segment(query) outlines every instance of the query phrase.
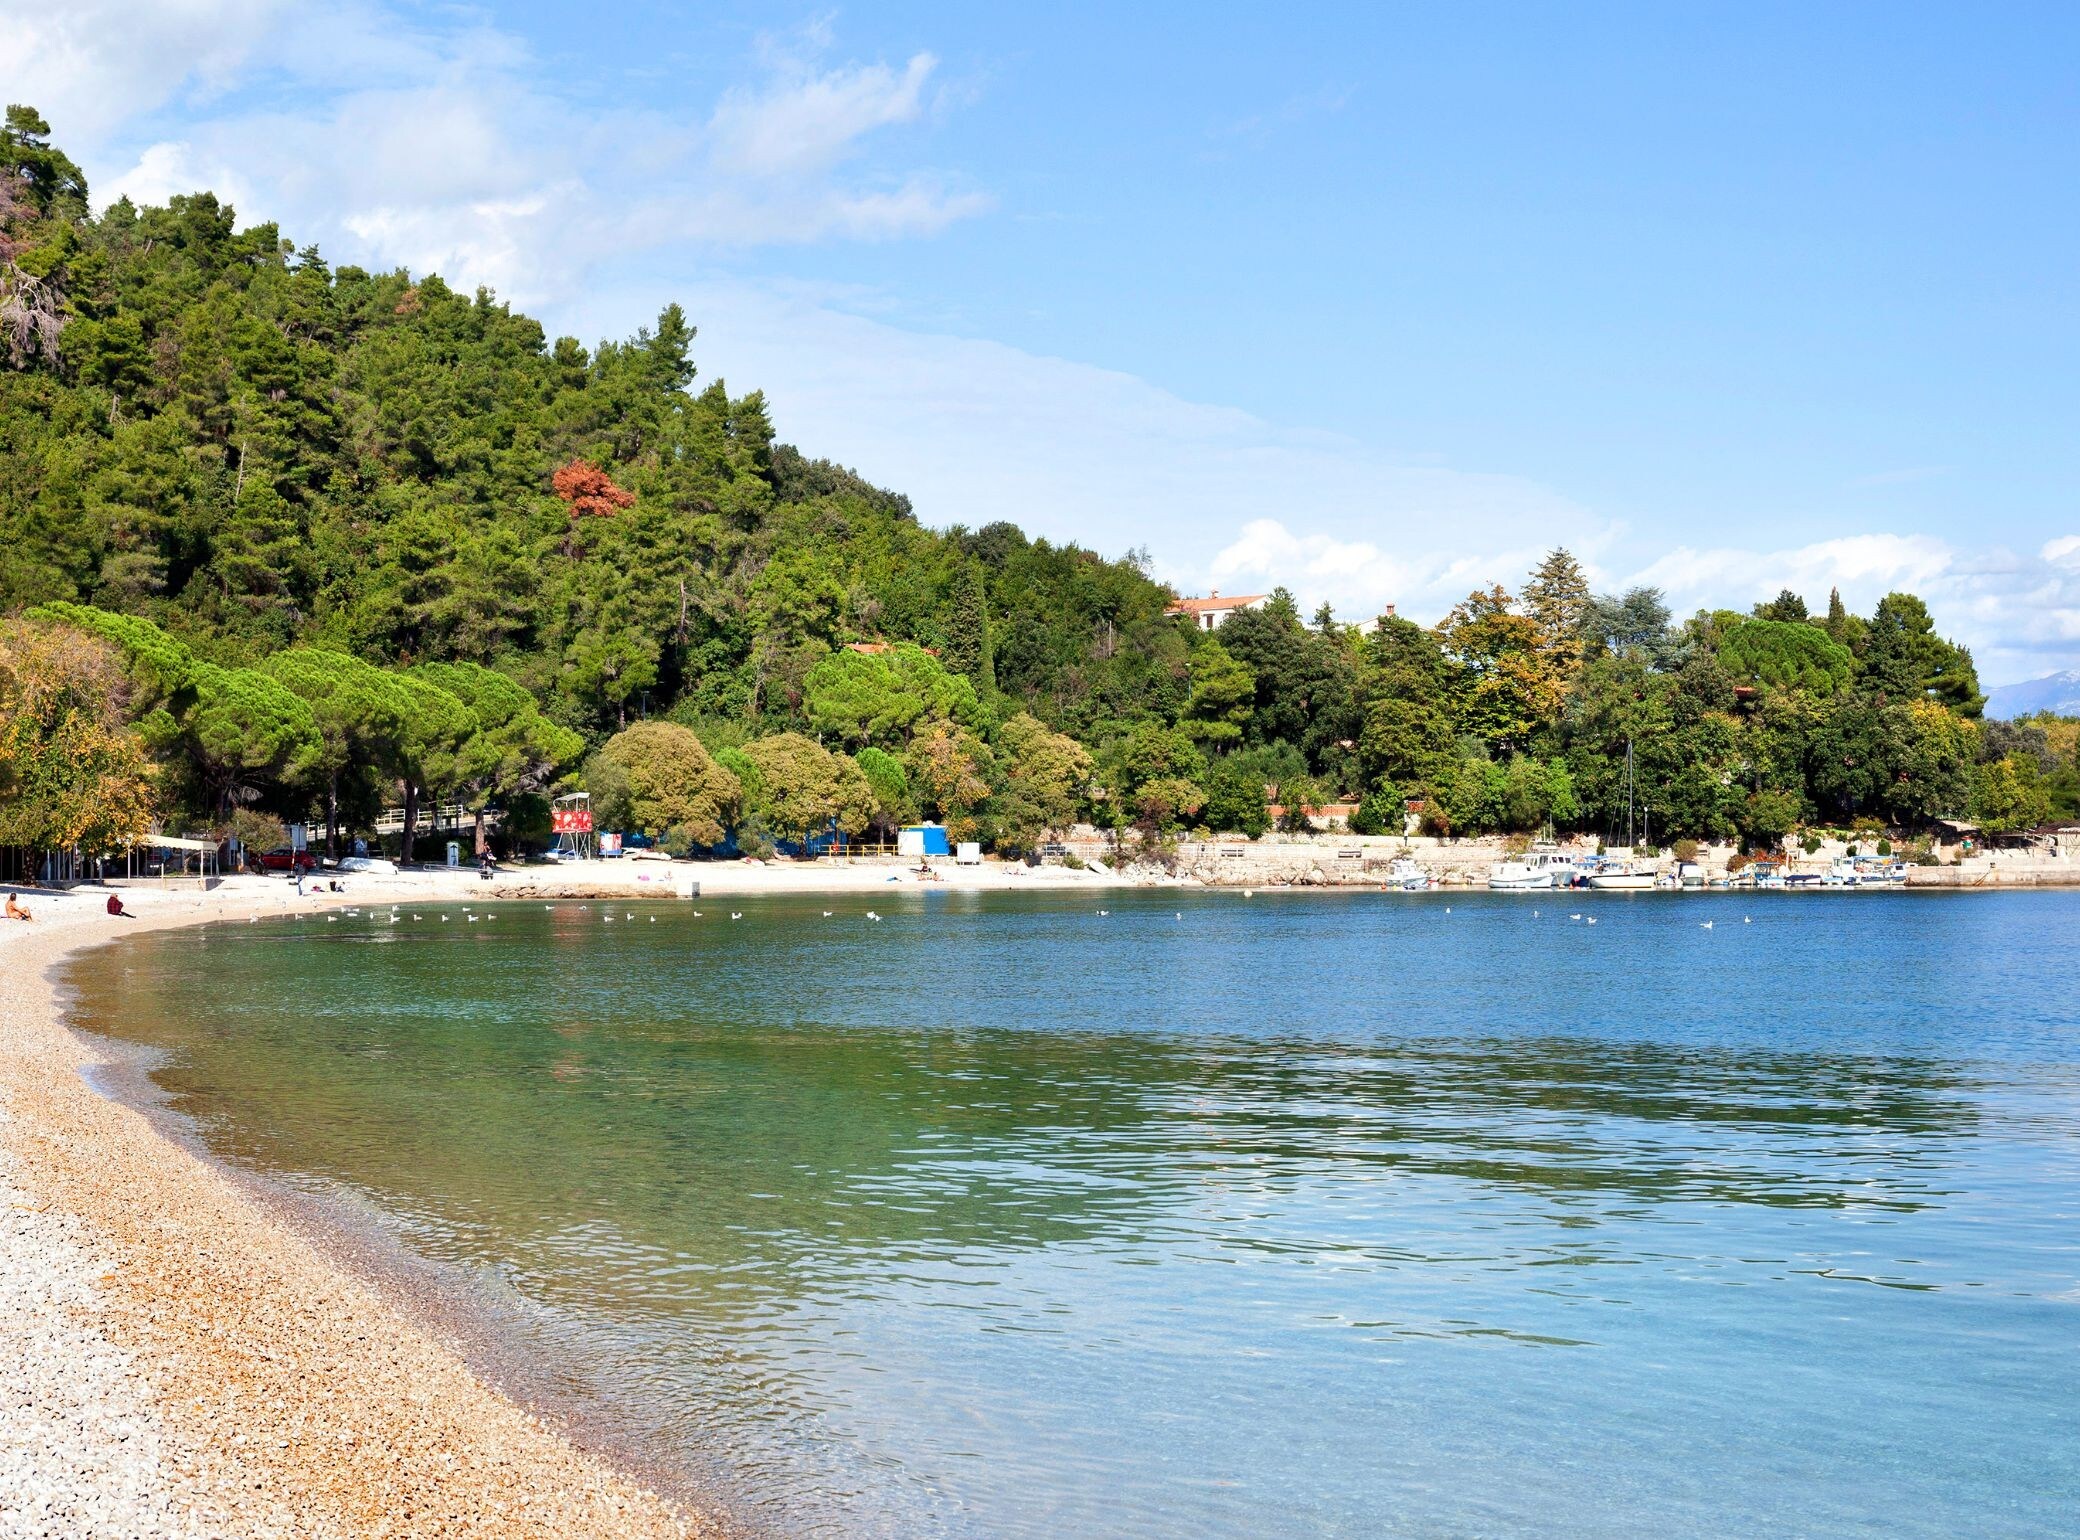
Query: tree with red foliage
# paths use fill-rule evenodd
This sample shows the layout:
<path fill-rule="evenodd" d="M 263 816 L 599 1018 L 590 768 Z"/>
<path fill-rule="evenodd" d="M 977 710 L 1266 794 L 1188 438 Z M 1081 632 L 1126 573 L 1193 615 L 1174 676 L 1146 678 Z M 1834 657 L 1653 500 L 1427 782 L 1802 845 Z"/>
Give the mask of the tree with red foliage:
<path fill-rule="evenodd" d="M 633 504 L 636 497 L 612 481 L 603 470 L 581 458 L 574 458 L 554 472 L 552 484 L 555 494 L 567 504 L 571 526 L 564 545 L 564 555 L 575 554 L 577 521 L 584 515 L 608 516 Z"/>

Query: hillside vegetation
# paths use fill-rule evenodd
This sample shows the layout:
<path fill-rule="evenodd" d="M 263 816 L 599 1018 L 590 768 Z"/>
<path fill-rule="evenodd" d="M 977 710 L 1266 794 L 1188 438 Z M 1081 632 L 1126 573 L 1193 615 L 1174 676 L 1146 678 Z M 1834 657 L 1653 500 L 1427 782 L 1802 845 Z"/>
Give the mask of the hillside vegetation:
<path fill-rule="evenodd" d="M 1261 833 L 1270 790 L 1291 809 L 1353 801 L 1361 827 L 1398 830 L 1409 800 L 1435 830 L 1623 829 L 1626 745 L 1635 748 L 1637 800 L 1658 836 L 1735 836 L 1767 846 L 1809 822 L 1915 824 L 1948 813 L 2011 827 L 2077 808 L 2080 774 L 2070 723 L 1986 723 L 1970 654 L 1943 639 L 1918 598 L 1891 594 L 1866 618 L 1785 595 L 1750 614 L 1710 611 L 1676 624 L 1652 589 L 1598 598 L 1564 550 L 1511 591 L 1477 590 L 1433 628 L 1393 619 L 1364 630 L 1298 611 L 1284 591 L 1206 635 L 1163 613 L 1171 597 L 1136 558 L 1111 559 L 993 522 L 927 529 L 903 497 L 778 441 L 765 397 L 697 378 L 693 327 L 675 304 L 632 338 L 589 347 L 435 276 L 334 267 L 269 224 L 246 229 L 208 192 L 91 214 L 84 180 L 32 110 L 11 107 L 0 143 L 0 845 L 113 842 L 152 817 L 193 829 L 309 813 L 349 832 L 385 803 L 457 796 L 535 830 L 546 790 L 589 785 L 606 819 L 693 847 L 889 827 L 920 815 L 1019 850 L 1080 818 L 1154 837 L 1192 828 Z"/>

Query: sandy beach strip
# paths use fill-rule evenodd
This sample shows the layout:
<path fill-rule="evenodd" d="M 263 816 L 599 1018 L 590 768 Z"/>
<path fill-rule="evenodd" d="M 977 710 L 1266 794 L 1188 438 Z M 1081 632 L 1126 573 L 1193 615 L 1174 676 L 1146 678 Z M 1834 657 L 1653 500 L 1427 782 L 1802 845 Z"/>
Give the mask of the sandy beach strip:
<path fill-rule="evenodd" d="M 91 1042 L 65 1028 L 50 970 L 67 953 L 149 929 L 374 899 L 372 883 L 343 899 L 292 900 L 286 882 L 240 877 L 210 895 L 126 892 L 136 920 L 106 916 L 103 891 L 26 895 L 34 922 L 0 922 L 0 1498 L 0 1536 L 694 1536 L 721 1532 L 591 1458 L 549 1425 L 480 1381 L 456 1352 L 365 1282 L 345 1272 L 208 1162 L 159 1133 L 145 1115 L 95 1092 L 81 1072 L 98 1061 Z"/>

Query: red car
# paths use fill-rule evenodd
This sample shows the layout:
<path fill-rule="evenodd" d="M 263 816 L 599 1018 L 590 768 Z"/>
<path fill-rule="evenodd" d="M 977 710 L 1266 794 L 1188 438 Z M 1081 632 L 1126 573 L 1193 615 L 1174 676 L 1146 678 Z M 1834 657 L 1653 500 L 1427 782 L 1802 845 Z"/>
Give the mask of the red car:
<path fill-rule="evenodd" d="M 317 861 L 308 849 L 301 850 L 281 849 L 251 855 L 251 859 L 262 871 L 285 872 L 294 870 L 309 872 L 316 869 Z"/>

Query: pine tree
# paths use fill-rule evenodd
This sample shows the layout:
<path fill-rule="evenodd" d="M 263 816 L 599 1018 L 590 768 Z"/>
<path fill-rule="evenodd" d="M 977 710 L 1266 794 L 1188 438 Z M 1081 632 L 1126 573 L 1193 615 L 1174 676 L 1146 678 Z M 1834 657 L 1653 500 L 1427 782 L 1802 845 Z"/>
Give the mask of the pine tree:
<path fill-rule="evenodd" d="M 1836 642 L 1846 642 L 1848 615 L 1838 587 L 1831 589 L 1828 609 L 1824 628 Z"/>
<path fill-rule="evenodd" d="M 1564 546 L 1551 552 L 1534 571 L 1524 589 L 1524 606 L 1539 628 L 1544 648 L 1559 658 L 1563 667 L 1570 668 L 1580 659 L 1582 625 L 1591 604 L 1589 584 L 1580 564 Z"/>

